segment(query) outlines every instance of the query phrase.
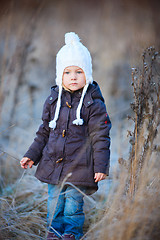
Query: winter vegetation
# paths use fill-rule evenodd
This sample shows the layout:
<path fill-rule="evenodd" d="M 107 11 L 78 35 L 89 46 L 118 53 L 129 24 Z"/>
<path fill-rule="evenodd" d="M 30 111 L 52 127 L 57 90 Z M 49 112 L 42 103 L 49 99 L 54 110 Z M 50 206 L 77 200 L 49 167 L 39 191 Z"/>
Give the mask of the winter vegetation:
<path fill-rule="evenodd" d="M 0 13 L 0 240 L 30 240 L 45 239 L 46 233 L 47 185 L 40 182 L 34 177 L 35 168 L 26 170 L 22 170 L 19 163 L 20 159 L 32 141 L 40 121 L 43 101 L 50 94 L 49 89 L 54 84 L 55 70 L 55 55 L 64 42 L 60 41 L 67 31 L 77 31 L 92 54 L 94 78 L 99 84 L 106 102 L 113 125 L 111 132 L 112 141 L 111 158 L 111 172 L 109 177 L 100 183 L 101 190 L 91 196 L 85 196 L 84 210 L 86 215 L 83 240 L 158 240 L 160 235 L 160 166 L 159 162 L 160 140 L 160 78 L 159 27 L 159 3 L 154 5 L 154 1 L 139 0 L 129 1 L 121 0 L 117 1 L 103 0 L 96 1 L 34 0 L 6 0 L 1 2 Z M 72 3 L 69 9 L 68 2 Z M 149 47 L 153 43 L 155 47 Z"/>
<path fill-rule="evenodd" d="M 133 129 L 128 131 L 128 138 L 130 146 L 130 153 L 128 159 L 119 158 L 119 163 L 112 176 L 112 182 L 106 197 L 105 190 L 102 195 L 85 196 L 85 204 L 86 220 L 84 228 L 85 236 L 81 239 L 107 239 L 112 240 L 121 239 L 125 240 L 138 239 L 159 239 L 160 230 L 159 227 L 160 217 L 159 213 L 160 199 L 160 175 L 159 152 L 160 150 L 158 133 L 160 125 L 160 102 L 159 67 L 160 55 L 153 47 L 149 47 L 144 52 L 142 56 L 142 66 L 132 69 L 132 82 L 134 94 L 134 100 L 131 104 L 131 108 L 133 112 L 132 116 L 128 116 L 129 120 L 133 121 Z M 7 163 L 3 163 L 2 156 L 8 154 L 1 151 L 1 175 L 0 220 L 1 224 L 0 229 L 0 235 L 1 239 L 45 239 L 46 233 L 46 211 L 47 189 L 45 184 L 42 184 L 34 178 L 33 174 L 27 170 L 23 171 L 21 177 L 17 179 L 17 167 L 19 159 L 14 159 L 15 163 L 9 173 L 6 172 L 10 159 L 15 157 L 7 155 Z"/>
<path fill-rule="evenodd" d="M 160 86 L 158 68 L 160 54 L 155 51 L 153 47 L 149 47 L 144 52 L 142 56 L 143 61 L 142 69 L 132 68 L 132 82 L 134 94 L 134 102 L 130 104 L 134 113 L 132 117 L 128 116 L 134 123 L 133 131 L 128 131 L 131 146 L 130 153 L 128 160 L 119 159 L 120 169 L 115 172 L 111 189 L 105 203 L 106 207 L 99 220 L 92 228 L 90 228 L 87 234 L 91 234 L 89 239 L 123 239 L 127 240 L 132 239 L 158 239 L 160 232 L 159 226 L 160 218 L 159 212 L 160 196 L 160 183 L 159 144 L 159 138 L 158 133 L 160 125 Z"/>

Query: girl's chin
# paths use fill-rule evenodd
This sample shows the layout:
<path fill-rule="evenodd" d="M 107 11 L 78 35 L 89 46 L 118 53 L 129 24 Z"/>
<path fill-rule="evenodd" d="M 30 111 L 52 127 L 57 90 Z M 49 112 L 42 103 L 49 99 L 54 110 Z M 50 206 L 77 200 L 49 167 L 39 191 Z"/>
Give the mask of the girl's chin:
<path fill-rule="evenodd" d="M 65 88 L 66 89 L 68 89 L 70 91 L 75 91 L 79 90 L 83 88 L 83 86 L 79 86 L 78 84 L 71 84 L 67 86 L 63 85 Z"/>
<path fill-rule="evenodd" d="M 81 88 L 76 85 L 70 85 L 69 89 L 72 91 L 76 91 L 80 89 Z"/>

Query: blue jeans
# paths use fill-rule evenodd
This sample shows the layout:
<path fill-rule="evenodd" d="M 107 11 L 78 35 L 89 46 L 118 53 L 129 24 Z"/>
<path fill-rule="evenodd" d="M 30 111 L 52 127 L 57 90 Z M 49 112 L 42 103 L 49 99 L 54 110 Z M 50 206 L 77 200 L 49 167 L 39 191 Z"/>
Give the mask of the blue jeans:
<path fill-rule="evenodd" d="M 68 185 L 65 185 L 62 190 L 61 190 L 59 185 L 56 185 L 48 184 L 48 195 L 47 216 L 47 223 L 49 231 L 53 232 L 58 236 L 65 234 L 73 234 L 77 240 L 81 238 L 83 234 L 83 226 L 85 217 L 83 211 L 83 206 L 84 202 L 83 199 L 84 195 L 74 188 Z M 86 192 L 86 187 L 78 187 L 82 192 Z"/>

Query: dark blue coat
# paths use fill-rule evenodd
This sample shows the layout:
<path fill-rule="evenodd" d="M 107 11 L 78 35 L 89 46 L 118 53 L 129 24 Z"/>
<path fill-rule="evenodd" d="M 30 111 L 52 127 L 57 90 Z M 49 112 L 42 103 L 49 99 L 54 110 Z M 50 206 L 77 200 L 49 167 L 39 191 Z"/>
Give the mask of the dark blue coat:
<path fill-rule="evenodd" d="M 35 165 L 38 165 L 35 176 L 41 181 L 52 184 L 60 184 L 69 172 L 73 174 L 66 180 L 76 185 L 87 186 L 97 190 L 97 183 L 94 182 L 94 173 L 102 173 L 109 174 L 110 156 L 110 142 L 109 131 L 111 127 L 111 123 L 108 115 L 106 111 L 105 103 L 98 85 L 95 81 L 93 84 L 90 84 L 86 93 L 81 110 L 81 117 L 84 121 L 83 125 L 77 126 L 72 123 L 76 118 L 76 110 L 80 100 L 81 94 L 81 89 L 72 93 L 63 89 L 62 95 L 60 112 L 56 127 L 54 130 L 49 127 L 49 123 L 54 117 L 55 109 L 58 96 L 58 87 L 56 86 L 52 87 L 50 96 L 46 99 L 43 110 L 42 118 L 43 122 L 36 134 L 37 135 L 29 149 L 24 156 L 33 160 Z"/>

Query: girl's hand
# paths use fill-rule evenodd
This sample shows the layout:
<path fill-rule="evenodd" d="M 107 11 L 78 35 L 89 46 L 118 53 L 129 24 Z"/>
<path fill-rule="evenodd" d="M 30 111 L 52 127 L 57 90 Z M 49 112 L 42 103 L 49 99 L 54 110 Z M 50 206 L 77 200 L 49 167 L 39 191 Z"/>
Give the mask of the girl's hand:
<path fill-rule="evenodd" d="M 20 162 L 22 168 L 27 169 L 28 166 L 28 164 L 31 169 L 32 167 L 32 166 L 34 163 L 32 160 L 26 157 L 22 158 L 22 160 Z"/>
<path fill-rule="evenodd" d="M 94 180 L 95 178 L 95 182 L 98 182 L 105 179 L 106 178 L 106 174 L 102 173 L 95 173 Z"/>

